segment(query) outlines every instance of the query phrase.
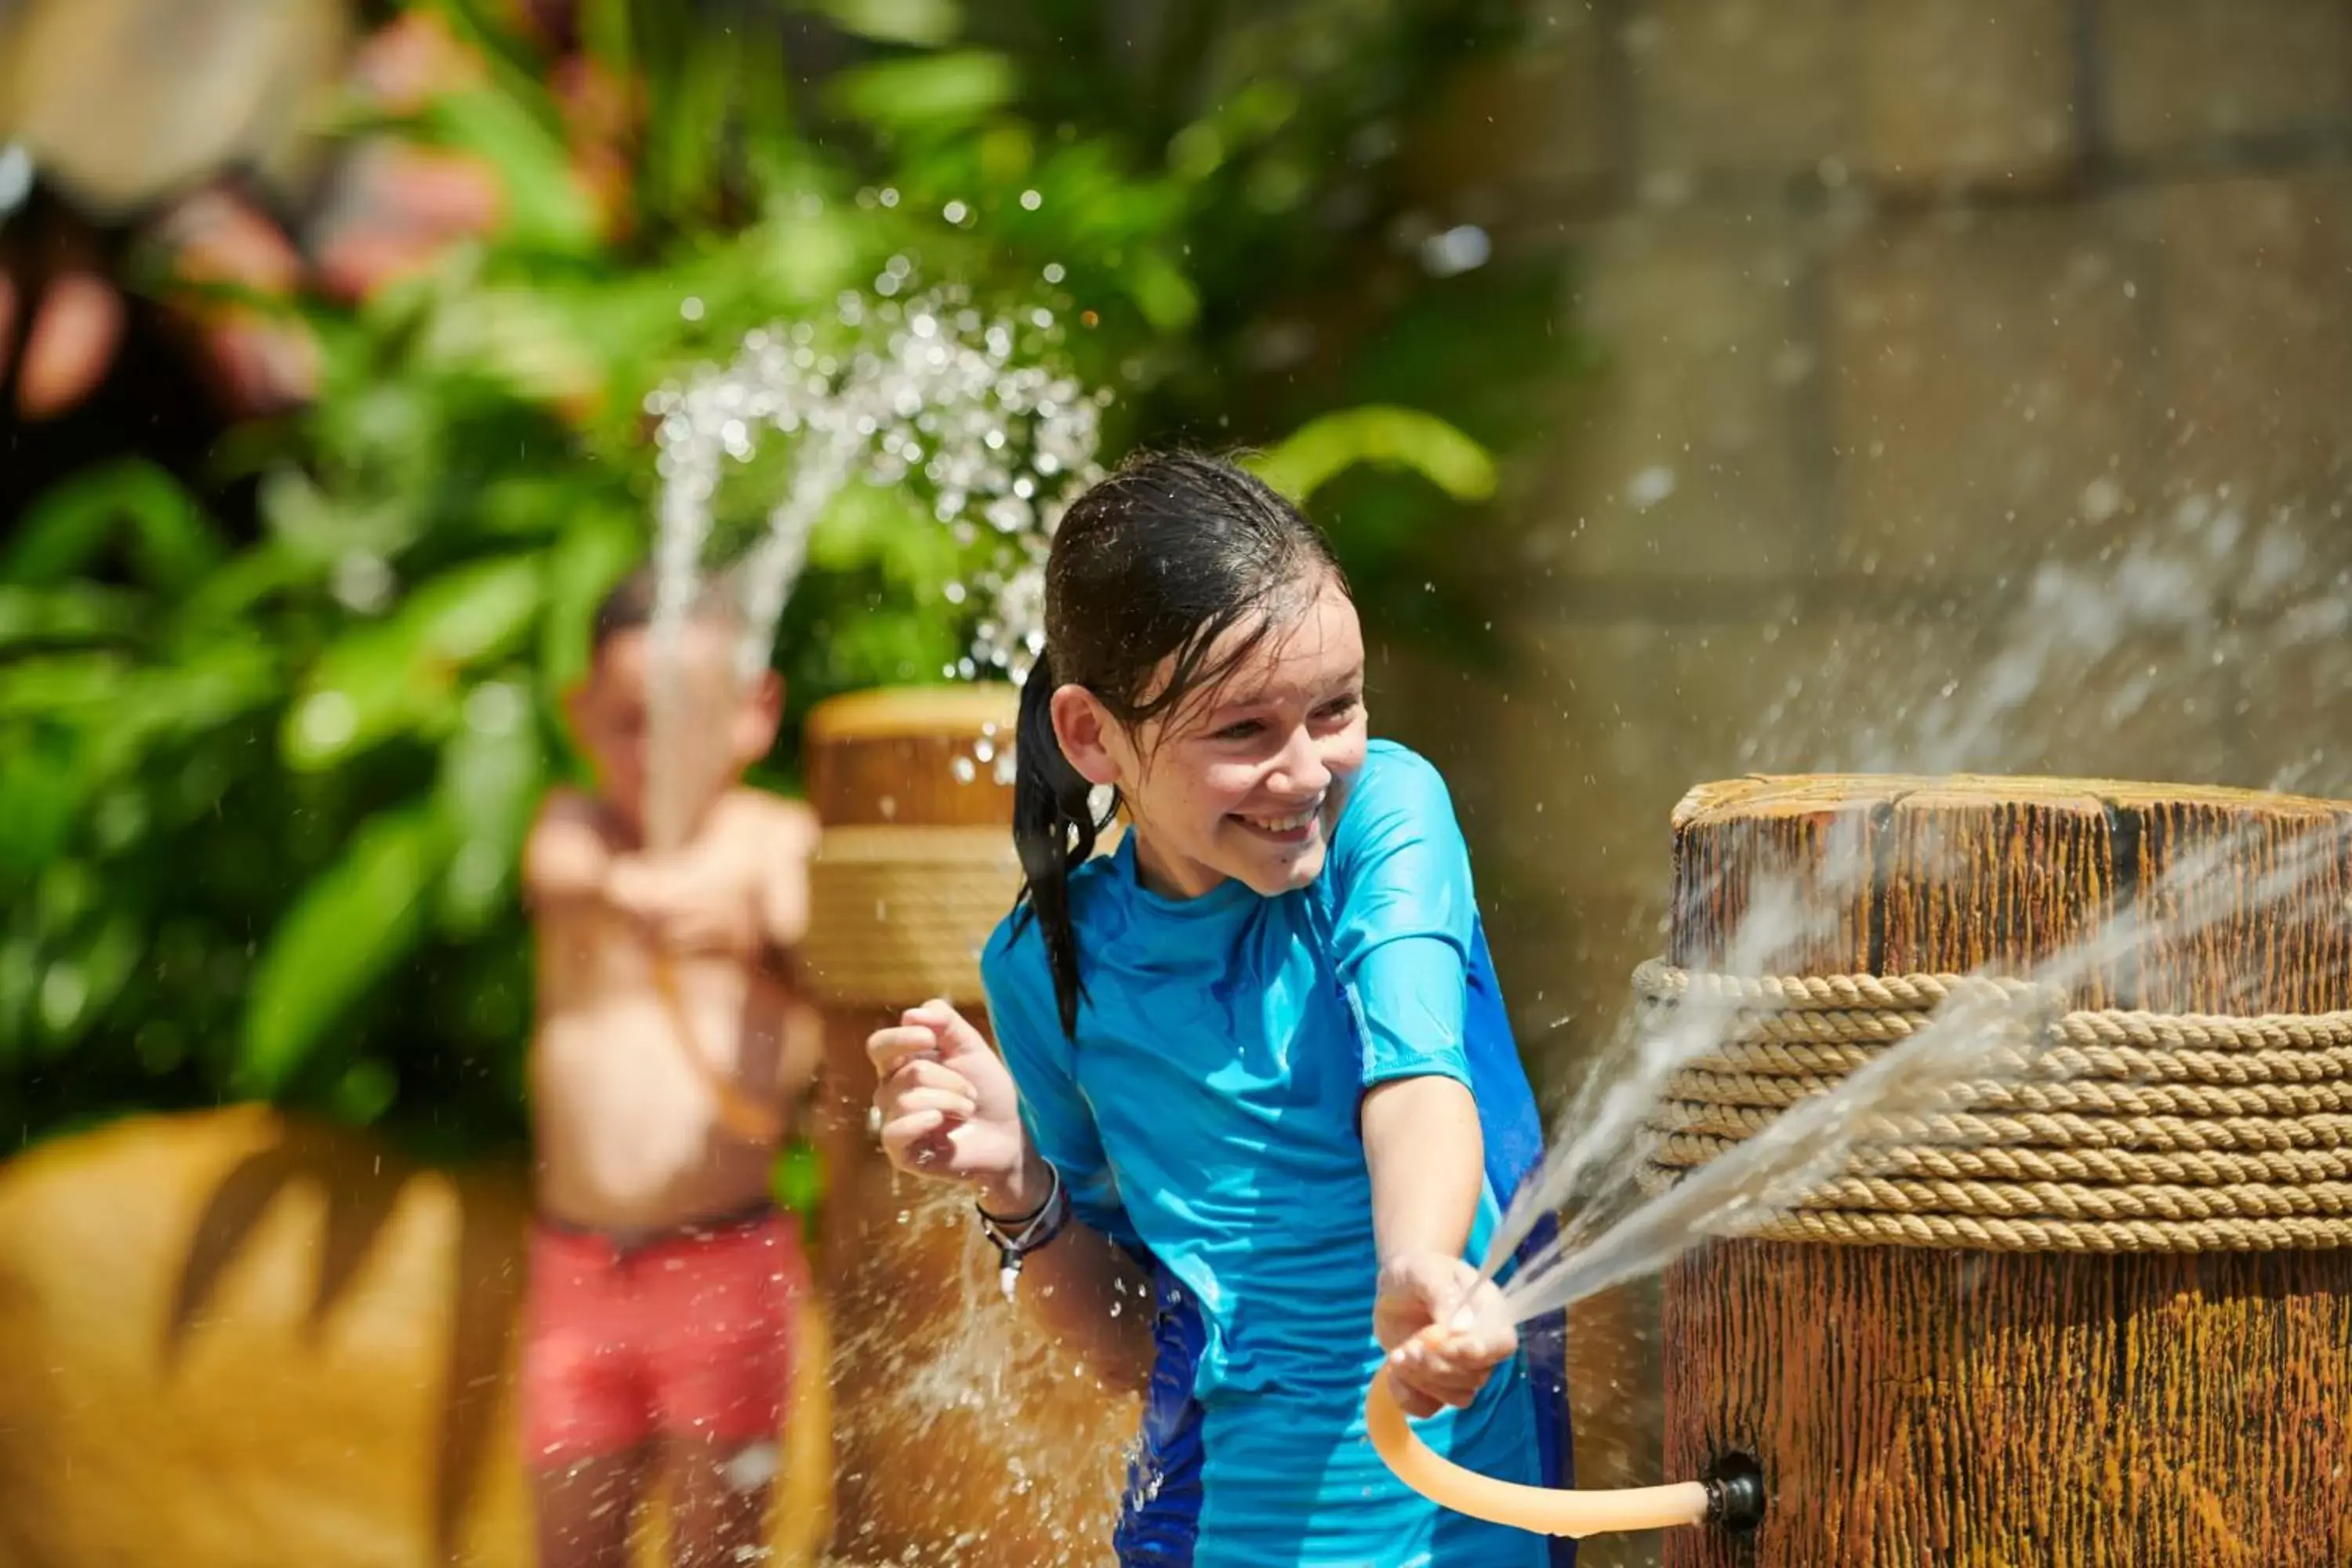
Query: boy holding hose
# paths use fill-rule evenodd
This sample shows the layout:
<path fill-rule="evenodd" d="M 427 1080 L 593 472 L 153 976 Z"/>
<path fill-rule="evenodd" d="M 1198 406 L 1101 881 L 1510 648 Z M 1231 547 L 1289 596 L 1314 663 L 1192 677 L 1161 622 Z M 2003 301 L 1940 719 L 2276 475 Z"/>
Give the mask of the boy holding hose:
<path fill-rule="evenodd" d="M 817 830 L 806 807 L 743 785 L 741 774 L 772 745 L 782 694 L 772 672 L 746 686 L 730 666 L 738 618 L 717 594 L 698 602 L 678 630 L 673 676 L 654 680 L 653 576 L 641 571 L 610 594 L 595 616 L 588 674 L 567 697 L 568 719 L 596 778 L 594 795 L 559 789 L 547 801 L 526 846 L 523 880 L 538 939 L 537 1022 L 531 1064 L 537 1203 L 521 1396 L 542 1563 L 560 1568 L 625 1564 L 635 1508 L 657 1468 L 669 1470 L 674 1563 L 730 1563 L 761 1542 L 790 1372 L 794 1310 L 807 1277 L 793 1220 L 774 1206 L 770 1175 L 793 1106 L 810 1087 L 820 1054 L 814 1013 L 794 994 L 788 958 L 807 921 L 806 869 Z M 656 687 L 686 708 L 676 731 L 687 744 L 649 759 L 648 712 Z M 648 832 L 649 772 L 676 788 L 676 845 Z"/>

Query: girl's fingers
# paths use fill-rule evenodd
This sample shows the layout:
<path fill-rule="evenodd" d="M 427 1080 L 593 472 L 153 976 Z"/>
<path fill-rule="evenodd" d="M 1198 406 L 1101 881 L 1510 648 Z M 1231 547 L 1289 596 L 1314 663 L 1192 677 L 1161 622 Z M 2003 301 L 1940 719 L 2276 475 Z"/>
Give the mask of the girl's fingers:
<path fill-rule="evenodd" d="M 1433 1415 L 1442 1407 L 1440 1402 L 1407 1376 L 1401 1368 L 1391 1365 L 1388 1373 L 1391 1387 L 1399 1406 L 1408 1416 L 1418 1419 Z"/>
<path fill-rule="evenodd" d="M 931 1029 L 919 1026 L 901 1026 L 877 1030 L 867 1038 L 866 1050 L 879 1078 L 887 1079 L 909 1059 L 919 1056 L 937 1058 L 938 1037 Z"/>
<path fill-rule="evenodd" d="M 1455 1331 L 1434 1324 L 1412 1337 L 1392 1353 L 1390 1363 L 1401 1385 L 1408 1384 L 1446 1405 L 1464 1406 L 1473 1402 L 1497 1364 L 1516 1349 L 1516 1335 L 1505 1330 L 1499 1334 L 1484 1323 L 1474 1328 Z"/>
<path fill-rule="evenodd" d="M 950 1089 L 937 1088 L 915 1088 L 895 1094 L 890 1110 L 886 1112 L 886 1117 L 894 1111 L 900 1116 L 919 1111 L 937 1111 L 947 1117 L 969 1119 L 976 1110 L 975 1102 L 967 1095 Z"/>
<path fill-rule="evenodd" d="M 902 1024 L 929 1027 L 936 1032 L 939 1046 L 951 1053 L 970 1049 L 987 1049 L 985 1041 L 972 1024 L 950 1003 L 942 999 L 933 998 L 902 1015 Z"/>
<path fill-rule="evenodd" d="M 1416 1409 L 1412 1402 L 1401 1399 L 1410 1414 L 1426 1415 L 1442 1406 L 1465 1407 L 1474 1402 L 1486 1379 L 1486 1372 L 1466 1374 L 1458 1369 L 1408 1363 L 1391 1366 L 1391 1382 L 1401 1394 L 1408 1391 L 1426 1407 Z"/>
<path fill-rule="evenodd" d="M 887 1156 L 895 1163 L 905 1164 L 912 1146 L 919 1141 L 944 1128 L 946 1117 L 935 1110 L 921 1110 L 886 1119 L 879 1133 L 879 1142 Z"/>
<path fill-rule="evenodd" d="M 976 1100 L 976 1089 L 963 1075 L 929 1058 L 916 1057 L 907 1060 L 886 1079 L 883 1087 L 887 1092 L 901 1093 L 919 1088 L 949 1090 L 968 1100 Z"/>

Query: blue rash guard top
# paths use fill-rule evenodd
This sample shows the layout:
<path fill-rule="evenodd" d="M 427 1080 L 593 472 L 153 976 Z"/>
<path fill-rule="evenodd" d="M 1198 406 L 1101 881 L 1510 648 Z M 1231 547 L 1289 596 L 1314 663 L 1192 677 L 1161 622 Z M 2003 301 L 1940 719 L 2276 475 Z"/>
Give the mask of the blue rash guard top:
<path fill-rule="evenodd" d="M 1441 776 L 1402 746 L 1375 741 L 1342 805 L 1323 872 L 1309 888 L 1270 899 L 1232 880 L 1190 900 L 1159 897 L 1139 884 L 1131 838 L 1074 872 L 1070 893 L 1085 989 L 1074 1040 L 1063 1032 L 1037 924 L 1017 913 L 1000 926 L 982 957 L 991 1016 L 1035 1145 L 1060 1173 L 1078 1217 L 1135 1255 L 1156 1286 L 1155 1367 L 1114 1546 L 1123 1568 L 1562 1568 L 1573 1546 L 1451 1515 L 1402 1486 L 1368 1444 L 1360 1405 L 1383 1356 L 1370 1331 L 1378 1265 L 1359 1103 L 1370 1087 L 1407 1077 L 1439 1075 L 1471 1088 L 1483 1127 L 1486 1183 L 1465 1256 L 1482 1258 L 1505 1203 L 1541 1157 L 1541 1128 L 1502 1005 L 1473 891 L 1468 856 Z M 1524 1326 L 1521 1352 L 1496 1371 L 1472 1406 L 1417 1424 L 1432 1447 L 1480 1472 L 1521 1482 L 1564 1485 L 1569 1463 L 1560 1340 L 1557 1322 Z"/>

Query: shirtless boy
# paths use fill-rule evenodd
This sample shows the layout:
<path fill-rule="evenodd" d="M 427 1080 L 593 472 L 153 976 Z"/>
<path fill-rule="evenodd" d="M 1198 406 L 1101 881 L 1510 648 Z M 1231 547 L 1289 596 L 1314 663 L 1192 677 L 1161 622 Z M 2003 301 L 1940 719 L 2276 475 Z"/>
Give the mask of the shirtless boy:
<path fill-rule="evenodd" d="M 642 573 L 616 588 L 597 612 L 590 671 L 566 700 L 575 735 L 596 776 L 595 795 L 559 790 L 547 802 L 525 847 L 524 887 L 536 924 L 539 972 L 531 1077 L 537 1176 L 521 1417 L 545 1568 L 624 1565 L 635 1509 L 657 1467 L 669 1472 L 673 1562 L 682 1566 L 747 1561 L 762 1541 L 804 1267 L 793 1224 L 770 1199 L 772 1158 L 817 1063 L 813 1014 L 793 997 L 784 960 L 804 928 L 814 820 L 804 807 L 741 785 L 740 775 L 774 741 L 782 690 L 772 673 L 746 691 L 730 673 L 735 618 L 716 598 L 698 607 L 681 634 L 677 693 L 693 716 L 664 763 L 701 782 L 680 794 L 683 847 L 646 847 L 652 580 Z"/>

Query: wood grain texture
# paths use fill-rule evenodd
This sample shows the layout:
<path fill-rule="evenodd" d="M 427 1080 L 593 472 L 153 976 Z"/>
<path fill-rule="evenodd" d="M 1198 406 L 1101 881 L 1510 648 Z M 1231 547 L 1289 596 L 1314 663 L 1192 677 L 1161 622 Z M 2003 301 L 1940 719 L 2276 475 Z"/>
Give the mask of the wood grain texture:
<path fill-rule="evenodd" d="M 835 1552 L 843 1563 L 937 1568 L 1043 1568 L 1105 1563 L 1138 1412 L 1134 1399 L 1101 1390 L 1052 1352 L 999 1296 L 993 1264 L 959 1194 L 894 1172 L 865 1129 L 874 1081 L 864 1039 L 893 1015 L 828 1008 L 824 1098 L 831 1181 L 821 1258 L 836 1339 L 833 1364 Z M 1010 834 L 1011 790 L 982 766 L 966 781 L 952 765 L 994 726 L 1008 744 L 1013 707 L 1008 689 L 864 691 L 814 711 L 806 732 L 811 803 L 825 826 L 1002 826 Z M 951 997 L 975 1022 L 985 1022 L 982 997 Z"/>
<path fill-rule="evenodd" d="M 1667 1474 L 1694 1475 L 1730 1449 L 1760 1460 L 1770 1497 L 1766 1523 L 1745 1542 L 1709 1530 L 1675 1532 L 1664 1544 L 1669 1568 L 1968 1563 L 2110 1568 L 2234 1564 L 2333 1568 L 2352 1562 L 2352 1252 L 2098 1257 L 1826 1247 L 1743 1241 L 1707 1244 L 1670 1268 L 1663 1288 Z M 2024 971 L 2137 901 L 2159 929 L 2073 979 L 2073 1006 L 2242 1013 L 2352 1007 L 2352 807 L 2272 795 L 2089 780 L 1829 778 L 1742 780 L 1694 791 L 1675 812 L 1675 910 L 1668 957 L 1694 968 L 1722 963 L 1760 889 L 1790 874 L 1823 900 L 1828 917 L 1776 962 L 1795 972 Z M 2275 879 L 2293 870 L 2294 890 L 2277 900 Z"/>

